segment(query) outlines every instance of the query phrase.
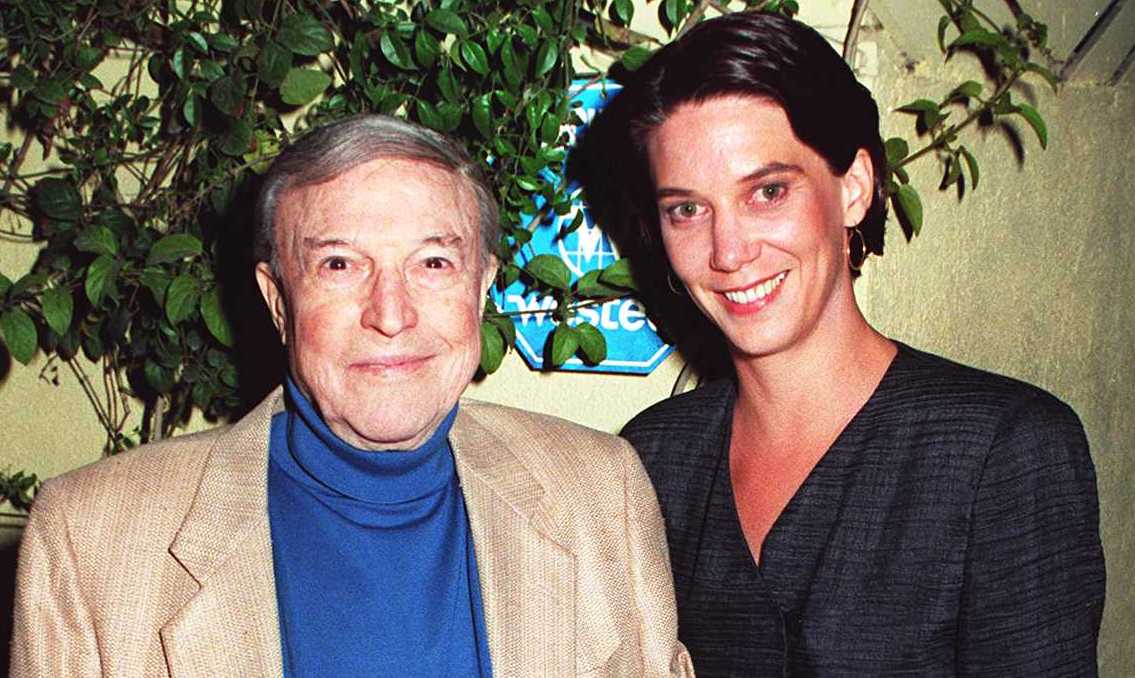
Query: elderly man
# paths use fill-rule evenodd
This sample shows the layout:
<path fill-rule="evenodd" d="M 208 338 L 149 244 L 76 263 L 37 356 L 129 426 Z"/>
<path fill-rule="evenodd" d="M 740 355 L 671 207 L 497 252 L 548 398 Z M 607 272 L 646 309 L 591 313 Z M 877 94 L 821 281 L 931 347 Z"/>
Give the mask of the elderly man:
<path fill-rule="evenodd" d="M 494 276 L 498 218 L 491 192 L 474 163 L 454 144 L 431 131 L 386 116 L 363 116 L 320 128 L 283 152 L 273 165 L 260 196 L 256 278 L 288 353 L 287 383 L 232 427 L 164 442 L 103 461 L 44 484 L 22 543 L 12 657 L 13 676 L 360 676 L 475 676 L 660 675 L 689 672 L 688 656 L 676 639 L 676 616 L 657 501 L 633 451 L 623 441 L 558 420 L 493 405 L 458 400 L 478 365 L 482 299 Z"/>

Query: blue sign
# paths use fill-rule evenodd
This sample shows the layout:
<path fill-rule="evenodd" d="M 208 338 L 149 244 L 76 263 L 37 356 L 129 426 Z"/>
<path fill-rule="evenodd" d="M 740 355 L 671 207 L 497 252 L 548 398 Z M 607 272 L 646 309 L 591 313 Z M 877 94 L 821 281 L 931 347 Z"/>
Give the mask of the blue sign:
<path fill-rule="evenodd" d="M 568 322 L 572 327 L 586 321 L 604 333 L 607 343 L 607 358 L 599 365 L 592 367 L 573 355 L 560 370 L 648 374 L 668 356 L 673 347 L 662 342 L 639 300 L 624 298 L 598 305 L 581 307 Z M 572 185 L 568 187 L 573 193 L 573 208 L 568 214 L 553 218 L 533 229 L 533 238 L 520 255 L 524 264 L 536 255 L 547 254 L 558 256 L 571 272 L 573 281 L 590 271 L 603 269 L 619 258 L 612 242 L 593 222 L 580 196 L 579 186 Z M 502 292 L 494 289 L 494 300 L 501 311 L 515 313 L 516 348 L 531 369 L 544 369 L 544 345 L 556 326 L 551 313 L 557 303 L 553 297 L 527 291 L 522 282 L 516 282 Z M 579 80 L 573 87 L 573 102 L 580 103 L 576 111 L 584 124 L 567 130 L 572 142 L 621 87 L 615 83 L 587 83 Z M 561 237 L 561 229 L 571 223 L 578 213 L 583 213 L 582 224 L 573 232 Z"/>

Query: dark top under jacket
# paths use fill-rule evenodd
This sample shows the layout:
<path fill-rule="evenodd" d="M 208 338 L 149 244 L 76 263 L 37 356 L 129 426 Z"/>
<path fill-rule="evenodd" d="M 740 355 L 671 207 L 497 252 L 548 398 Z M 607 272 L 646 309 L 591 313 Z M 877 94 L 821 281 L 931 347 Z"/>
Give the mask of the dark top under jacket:
<path fill-rule="evenodd" d="M 751 557 L 735 510 L 728 459 L 735 384 L 719 381 L 655 405 L 632 420 L 622 433 L 638 450 L 655 487 L 665 516 L 679 611 L 679 639 L 689 648 L 698 676 L 1096 676 L 1096 644 L 1104 597 L 1104 564 L 1098 529 L 1096 478 L 1080 421 L 1068 407 L 1042 389 L 967 367 L 900 345 L 898 354 L 871 398 L 842 432 L 788 504 L 763 543 L 759 568 Z"/>

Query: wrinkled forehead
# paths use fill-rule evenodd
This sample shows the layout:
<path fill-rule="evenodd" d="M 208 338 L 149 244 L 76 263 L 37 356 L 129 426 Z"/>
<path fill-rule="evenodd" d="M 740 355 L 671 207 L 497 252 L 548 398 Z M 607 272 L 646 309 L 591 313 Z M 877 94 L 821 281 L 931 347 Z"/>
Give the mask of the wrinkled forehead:
<path fill-rule="evenodd" d="M 326 180 L 287 187 L 281 192 L 275 217 L 276 242 L 286 247 L 317 232 L 329 231 L 348 231 L 361 235 L 375 229 L 410 238 L 428 231 L 453 233 L 474 245 L 479 242 L 479 211 L 476 194 L 468 179 L 449 169 L 427 162 L 397 158 L 380 158 L 356 166 Z"/>

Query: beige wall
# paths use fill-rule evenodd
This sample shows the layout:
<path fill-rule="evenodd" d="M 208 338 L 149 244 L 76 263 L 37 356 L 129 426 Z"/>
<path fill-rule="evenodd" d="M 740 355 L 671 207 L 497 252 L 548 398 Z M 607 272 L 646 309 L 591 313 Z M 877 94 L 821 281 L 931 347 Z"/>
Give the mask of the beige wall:
<path fill-rule="evenodd" d="M 1135 211 L 1135 152 L 1135 87 L 1067 86 L 1057 98 L 1042 90 L 1034 93 L 1051 129 L 1051 147 L 1042 153 L 1028 128 L 1021 131 L 1027 158 L 1019 168 L 1002 137 L 993 133 L 972 148 L 982 162 L 982 185 L 959 205 L 952 193 L 935 193 L 937 179 L 926 165 L 915 176 L 924 189 L 927 217 L 923 235 L 908 245 L 893 227 L 886 257 L 870 262 L 856 289 L 870 320 L 890 336 L 970 364 L 1004 373 L 1044 386 L 1072 405 L 1084 420 L 1099 474 L 1103 536 L 1108 563 L 1108 599 L 1101 650 L 1101 673 L 1116 678 L 1127 675 L 1135 664 L 1135 644 L 1124 630 L 1135 626 L 1135 533 L 1127 527 L 1135 488 L 1135 418 L 1135 364 L 1131 348 L 1135 322 L 1135 231 L 1129 222 Z M 62 372 L 60 388 L 38 381 L 38 368 L 15 365 L 0 389 L 0 463 L 50 476 L 97 458 L 101 438 L 90 412 L 72 378 Z M 541 374 L 528 371 L 517 357 L 509 356 L 500 372 L 470 390 L 472 396 L 550 412 L 613 432 L 640 408 L 668 394 L 679 365 L 674 358 L 649 377 Z M 915 97 L 942 91 L 963 78 L 922 65 L 907 73 L 901 53 L 884 33 L 878 37 L 879 63 L 873 86 L 884 111 Z M 29 248 L 0 241 L 0 271 L 11 276 L 28 264 Z M 828 23 L 850 3 L 807 0 L 801 5 L 830 13 L 806 19 Z M 884 113 L 884 125 L 890 133 L 909 134 L 908 117 Z M 0 538 L 19 532 L 0 528 Z"/>

